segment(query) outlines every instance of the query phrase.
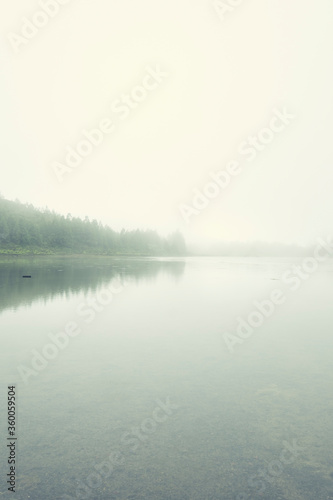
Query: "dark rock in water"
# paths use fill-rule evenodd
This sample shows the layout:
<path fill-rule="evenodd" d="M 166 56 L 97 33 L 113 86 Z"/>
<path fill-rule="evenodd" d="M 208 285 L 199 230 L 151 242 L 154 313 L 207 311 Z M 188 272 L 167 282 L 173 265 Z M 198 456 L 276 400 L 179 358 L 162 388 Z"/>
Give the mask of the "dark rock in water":
<path fill-rule="evenodd" d="M 33 276 L 29 275 L 25 275 L 21 277 L 25 278 L 30 278 Z"/>

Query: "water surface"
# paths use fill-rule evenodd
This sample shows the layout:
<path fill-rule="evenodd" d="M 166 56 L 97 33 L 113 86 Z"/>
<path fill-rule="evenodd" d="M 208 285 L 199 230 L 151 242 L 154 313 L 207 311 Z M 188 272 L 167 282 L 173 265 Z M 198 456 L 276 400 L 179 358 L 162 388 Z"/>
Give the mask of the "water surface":
<path fill-rule="evenodd" d="M 333 264 L 325 264 L 293 293 L 281 277 L 296 261 L 273 259 L 190 258 L 184 259 L 118 258 L 41 258 L 9 259 L 0 263 L 0 352 L 1 397 L 4 402 L 8 383 L 17 383 L 18 425 L 18 489 L 13 498 L 43 500 L 66 498 L 172 500 L 194 500 L 213 499 L 325 500 L 333 498 L 333 411 L 332 328 Z M 253 302 L 267 299 L 274 288 L 282 289 L 286 299 L 265 322 L 231 352 L 224 339 L 225 332 L 236 333 L 237 317 L 246 318 L 254 309 Z M 67 344 L 61 348 L 47 347 L 57 335 L 65 342 L 64 329 L 74 322 L 77 328 L 75 337 L 67 337 Z M 1 478 L 0 497 L 7 495 L 4 477 L 7 472 L 5 451 L 0 462 Z M 0 427 L 4 442 L 7 436 L 5 406 L 1 404 Z M 54 359 L 32 361 L 45 350 Z M 294 454 L 283 451 L 297 442 Z M 100 483 L 96 471 L 105 476 Z M 21 275 L 31 275 L 32 279 L 23 279 Z M 111 457 L 113 470 L 107 467 Z M 162 410 L 167 402 L 170 410 Z"/>

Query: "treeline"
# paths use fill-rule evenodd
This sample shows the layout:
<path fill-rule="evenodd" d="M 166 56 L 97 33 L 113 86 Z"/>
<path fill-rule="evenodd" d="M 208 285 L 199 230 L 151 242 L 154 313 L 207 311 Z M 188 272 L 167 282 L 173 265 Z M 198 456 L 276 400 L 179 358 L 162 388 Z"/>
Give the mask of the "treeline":
<path fill-rule="evenodd" d="M 40 210 L 29 204 L 22 204 L 18 200 L 14 202 L 0 198 L 0 253 L 7 254 L 39 254 L 43 253 L 50 254 L 55 253 L 78 254 L 125 255 L 167 255 L 174 256 L 186 254 L 186 245 L 183 237 L 180 233 L 176 232 L 165 238 L 160 237 L 154 230 L 123 230 L 117 232 L 95 220 L 90 221 L 87 216 L 84 220 L 73 217 L 69 214 L 65 217 L 47 209 Z"/>

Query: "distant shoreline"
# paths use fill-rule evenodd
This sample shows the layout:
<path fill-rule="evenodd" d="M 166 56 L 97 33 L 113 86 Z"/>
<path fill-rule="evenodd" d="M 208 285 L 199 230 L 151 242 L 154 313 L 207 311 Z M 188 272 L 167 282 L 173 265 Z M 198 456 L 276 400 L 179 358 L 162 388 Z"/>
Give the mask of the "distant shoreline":
<path fill-rule="evenodd" d="M 179 258 L 190 257 L 193 255 L 166 255 L 140 254 L 134 253 L 102 254 L 87 254 L 89 253 L 81 254 L 75 253 L 71 254 L 67 253 L 9 253 L 2 253 L 0 250 L 0 259 L 13 258 L 38 257 L 46 257 L 77 258 L 103 258 L 126 257 L 132 257 L 160 258 Z"/>

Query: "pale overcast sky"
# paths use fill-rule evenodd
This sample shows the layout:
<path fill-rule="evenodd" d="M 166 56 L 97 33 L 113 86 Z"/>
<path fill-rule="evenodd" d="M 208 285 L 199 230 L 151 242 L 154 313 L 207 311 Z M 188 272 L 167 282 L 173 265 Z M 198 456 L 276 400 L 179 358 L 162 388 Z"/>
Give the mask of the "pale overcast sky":
<path fill-rule="evenodd" d="M 116 228 L 149 227 L 163 232 L 180 229 L 188 239 L 258 240 L 306 243 L 333 231 L 332 160 L 332 103 L 333 1 L 329 0 L 247 0 L 219 16 L 211 0 L 121 0 L 58 0 L 17 0 L 12 3 L 1 1 L 1 190 L 4 197 L 47 207 L 61 213 L 95 218 Z M 240 172 L 205 208 L 185 221 L 179 206 L 191 206 L 195 188 L 202 191 L 211 180 L 210 172 L 224 169 L 233 159 L 239 162 Z M 91 146 L 92 152 L 72 171 L 64 173 L 60 183 L 54 171 L 55 161 L 65 165 L 67 147 L 75 148 L 85 138 L 82 131 L 96 128 L 106 119 L 112 121 L 113 132 L 104 134 L 103 144 Z M 295 117 L 271 137 L 263 134 L 269 141 L 251 162 L 239 150 L 240 145 L 270 125 L 275 112 L 284 110 Z M 119 101 L 132 92 L 134 96 L 122 109 Z M 40 26 L 34 29 L 24 18 Z"/>

